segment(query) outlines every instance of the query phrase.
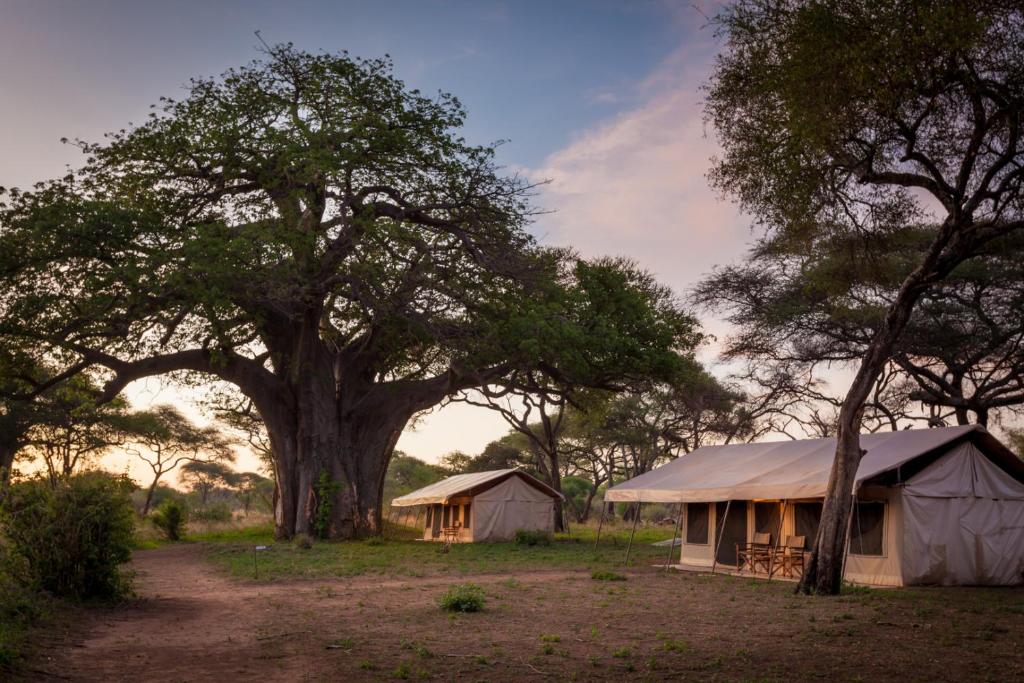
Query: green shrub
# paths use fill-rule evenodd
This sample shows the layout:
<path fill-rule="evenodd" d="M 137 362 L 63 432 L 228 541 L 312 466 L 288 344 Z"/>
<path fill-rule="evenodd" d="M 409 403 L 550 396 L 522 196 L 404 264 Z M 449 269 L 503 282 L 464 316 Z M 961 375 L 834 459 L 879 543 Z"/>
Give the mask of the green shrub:
<path fill-rule="evenodd" d="M 192 520 L 204 522 L 231 522 L 233 515 L 231 506 L 225 502 L 219 502 L 203 507 L 194 509 L 190 514 Z"/>
<path fill-rule="evenodd" d="M 78 599 L 93 598 L 114 599 L 124 596 L 130 589 L 130 577 L 121 567 L 130 560 L 134 528 L 134 511 L 129 497 L 134 484 L 125 477 L 115 477 L 98 471 L 73 476 L 53 487 L 42 476 L 12 486 L 0 514 L 0 529 L 8 544 L 12 561 L 29 585 L 40 588 L 58 596 Z"/>
<path fill-rule="evenodd" d="M 184 529 L 188 516 L 187 508 L 183 503 L 173 499 L 167 499 L 150 515 L 150 519 L 153 523 L 163 534 L 168 541 L 179 541 L 184 535 Z"/>
<path fill-rule="evenodd" d="M 1 674 L 17 663 L 28 628 L 43 617 L 47 610 L 48 605 L 44 597 L 10 576 L 0 566 L 0 679 L 4 678 Z"/>
<path fill-rule="evenodd" d="M 530 546 L 542 545 L 546 546 L 551 544 L 552 540 L 551 533 L 544 531 L 530 530 L 520 529 L 515 531 L 514 541 L 516 544 Z"/>
<path fill-rule="evenodd" d="M 470 583 L 453 585 L 441 599 L 440 604 L 443 610 L 454 612 L 477 612 L 482 610 L 485 602 L 483 590 L 480 586 Z"/>
<path fill-rule="evenodd" d="M 603 570 L 597 570 L 592 573 L 592 579 L 606 581 L 626 581 L 628 577 L 611 571 Z"/>

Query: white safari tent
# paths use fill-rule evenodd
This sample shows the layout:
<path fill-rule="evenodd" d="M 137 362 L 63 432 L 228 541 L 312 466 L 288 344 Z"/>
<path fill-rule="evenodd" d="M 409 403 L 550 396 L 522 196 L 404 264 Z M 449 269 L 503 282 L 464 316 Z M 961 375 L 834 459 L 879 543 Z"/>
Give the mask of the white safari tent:
<path fill-rule="evenodd" d="M 426 506 L 423 540 L 443 540 L 445 528 L 451 531 L 456 542 L 469 542 L 510 540 L 517 530 L 554 531 L 554 502 L 561 494 L 529 475 L 514 468 L 453 476 L 393 500 L 392 507 Z"/>
<path fill-rule="evenodd" d="M 1024 583 L 1024 463 L 980 426 L 963 426 L 862 435 L 861 446 L 866 451 L 858 469 L 844 576 L 849 581 L 872 585 L 1011 585 Z M 815 538 L 835 449 L 834 438 L 704 447 L 608 490 L 607 501 L 678 503 L 682 512 L 680 564 L 688 568 L 736 565 L 736 545 L 752 542 L 755 533 L 770 533 L 773 545 L 792 536 L 804 536 L 808 549 Z"/>

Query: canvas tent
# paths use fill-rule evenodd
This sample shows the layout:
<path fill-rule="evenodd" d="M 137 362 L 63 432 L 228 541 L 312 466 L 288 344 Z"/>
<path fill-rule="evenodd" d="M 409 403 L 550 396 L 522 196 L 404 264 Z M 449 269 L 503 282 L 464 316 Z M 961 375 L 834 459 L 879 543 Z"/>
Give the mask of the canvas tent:
<path fill-rule="evenodd" d="M 960 584 L 1014 585 L 1024 582 L 1024 463 L 979 425 L 865 434 L 860 441 L 866 452 L 858 468 L 845 574 L 846 580 L 873 585 Z M 606 501 L 680 503 L 683 512 L 680 563 L 700 567 L 735 563 L 735 544 L 751 541 L 755 532 L 771 532 L 774 542 L 791 535 L 807 536 L 808 548 L 816 533 L 835 449 L 834 439 L 707 446 L 608 490 Z"/>
<path fill-rule="evenodd" d="M 510 540 L 517 530 L 554 531 L 554 501 L 562 495 L 530 475 L 514 468 L 453 476 L 393 500 L 392 507 L 427 506 L 423 540 L 442 540 L 442 528 L 459 523 L 461 527 L 456 540 L 460 542 Z"/>

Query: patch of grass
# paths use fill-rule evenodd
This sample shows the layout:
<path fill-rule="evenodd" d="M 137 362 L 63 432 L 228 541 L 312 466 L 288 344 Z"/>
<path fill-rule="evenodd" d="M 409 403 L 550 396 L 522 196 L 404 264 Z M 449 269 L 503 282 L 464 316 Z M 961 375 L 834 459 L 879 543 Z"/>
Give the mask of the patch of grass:
<path fill-rule="evenodd" d="M 623 647 L 613 651 L 612 656 L 616 658 L 626 658 L 630 657 L 631 653 L 630 649 L 627 647 Z"/>
<path fill-rule="evenodd" d="M 556 643 L 562 641 L 559 635 L 553 635 L 541 634 L 540 637 L 541 642 L 552 643 Z"/>
<path fill-rule="evenodd" d="M 628 577 L 608 570 L 596 570 L 591 574 L 591 578 L 595 580 L 608 581 L 626 581 Z"/>
<path fill-rule="evenodd" d="M 470 583 L 453 585 L 442 597 L 440 601 L 441 608 L 447 611 L 464 613 L 481 611 L 485 605 L 484 593 L 480 586 Z"/>
<path fill-rule="evenodd" d="M 372 661 L 368 660 L 361 660 L 358 667 L 362 670 L 372 671 L 377 669 L 377 667 Z"/>
<path fill-rule="evenodd" d="M 520 529 L 516 531 L 513 539 L 515 544 L 527 546 L 547 546 L 551 545 L 553 539 L 550 533 L 542 531 Z"/>

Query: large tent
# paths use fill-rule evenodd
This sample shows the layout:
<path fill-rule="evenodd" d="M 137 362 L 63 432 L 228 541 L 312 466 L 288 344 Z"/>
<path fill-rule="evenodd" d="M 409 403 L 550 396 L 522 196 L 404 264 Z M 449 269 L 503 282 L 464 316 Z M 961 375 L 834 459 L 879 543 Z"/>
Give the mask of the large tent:
<path fill-rule="evenodd" d="M 427 506 L 423 539 L 428 540 L 442 540 L 445 527 L 459 526 L 456 542 L 469 542 L 510 540 L 517 530 L 554 531 L 554 503 L 561 495 L 539 480 L 519 470 L 505 469 L 476 473 L 455 475 L 395 499 L 391 503 L 392 507 Z"/>
<path fill-rule="evenodd" d="M 845 568 L 846 580 L 875 585 L 944 584 L 1021 584 L 1024 577 L 1024 463 L 979 425 L 867 434 L 860 441 L 864 451 L 854 486 L 855 502 Z M 808 548 L 815 536 L 835 450 L 835 439 L 706 446 L 608 490 L 607 501 L 679 503 L 683 513 L 680 563 L 687 566 L 703 567 L 736 563 L 736 545 L 752 541 L 754 532 L 771 532 L 775 544 L 789 536 L 805 536 Z"/>

